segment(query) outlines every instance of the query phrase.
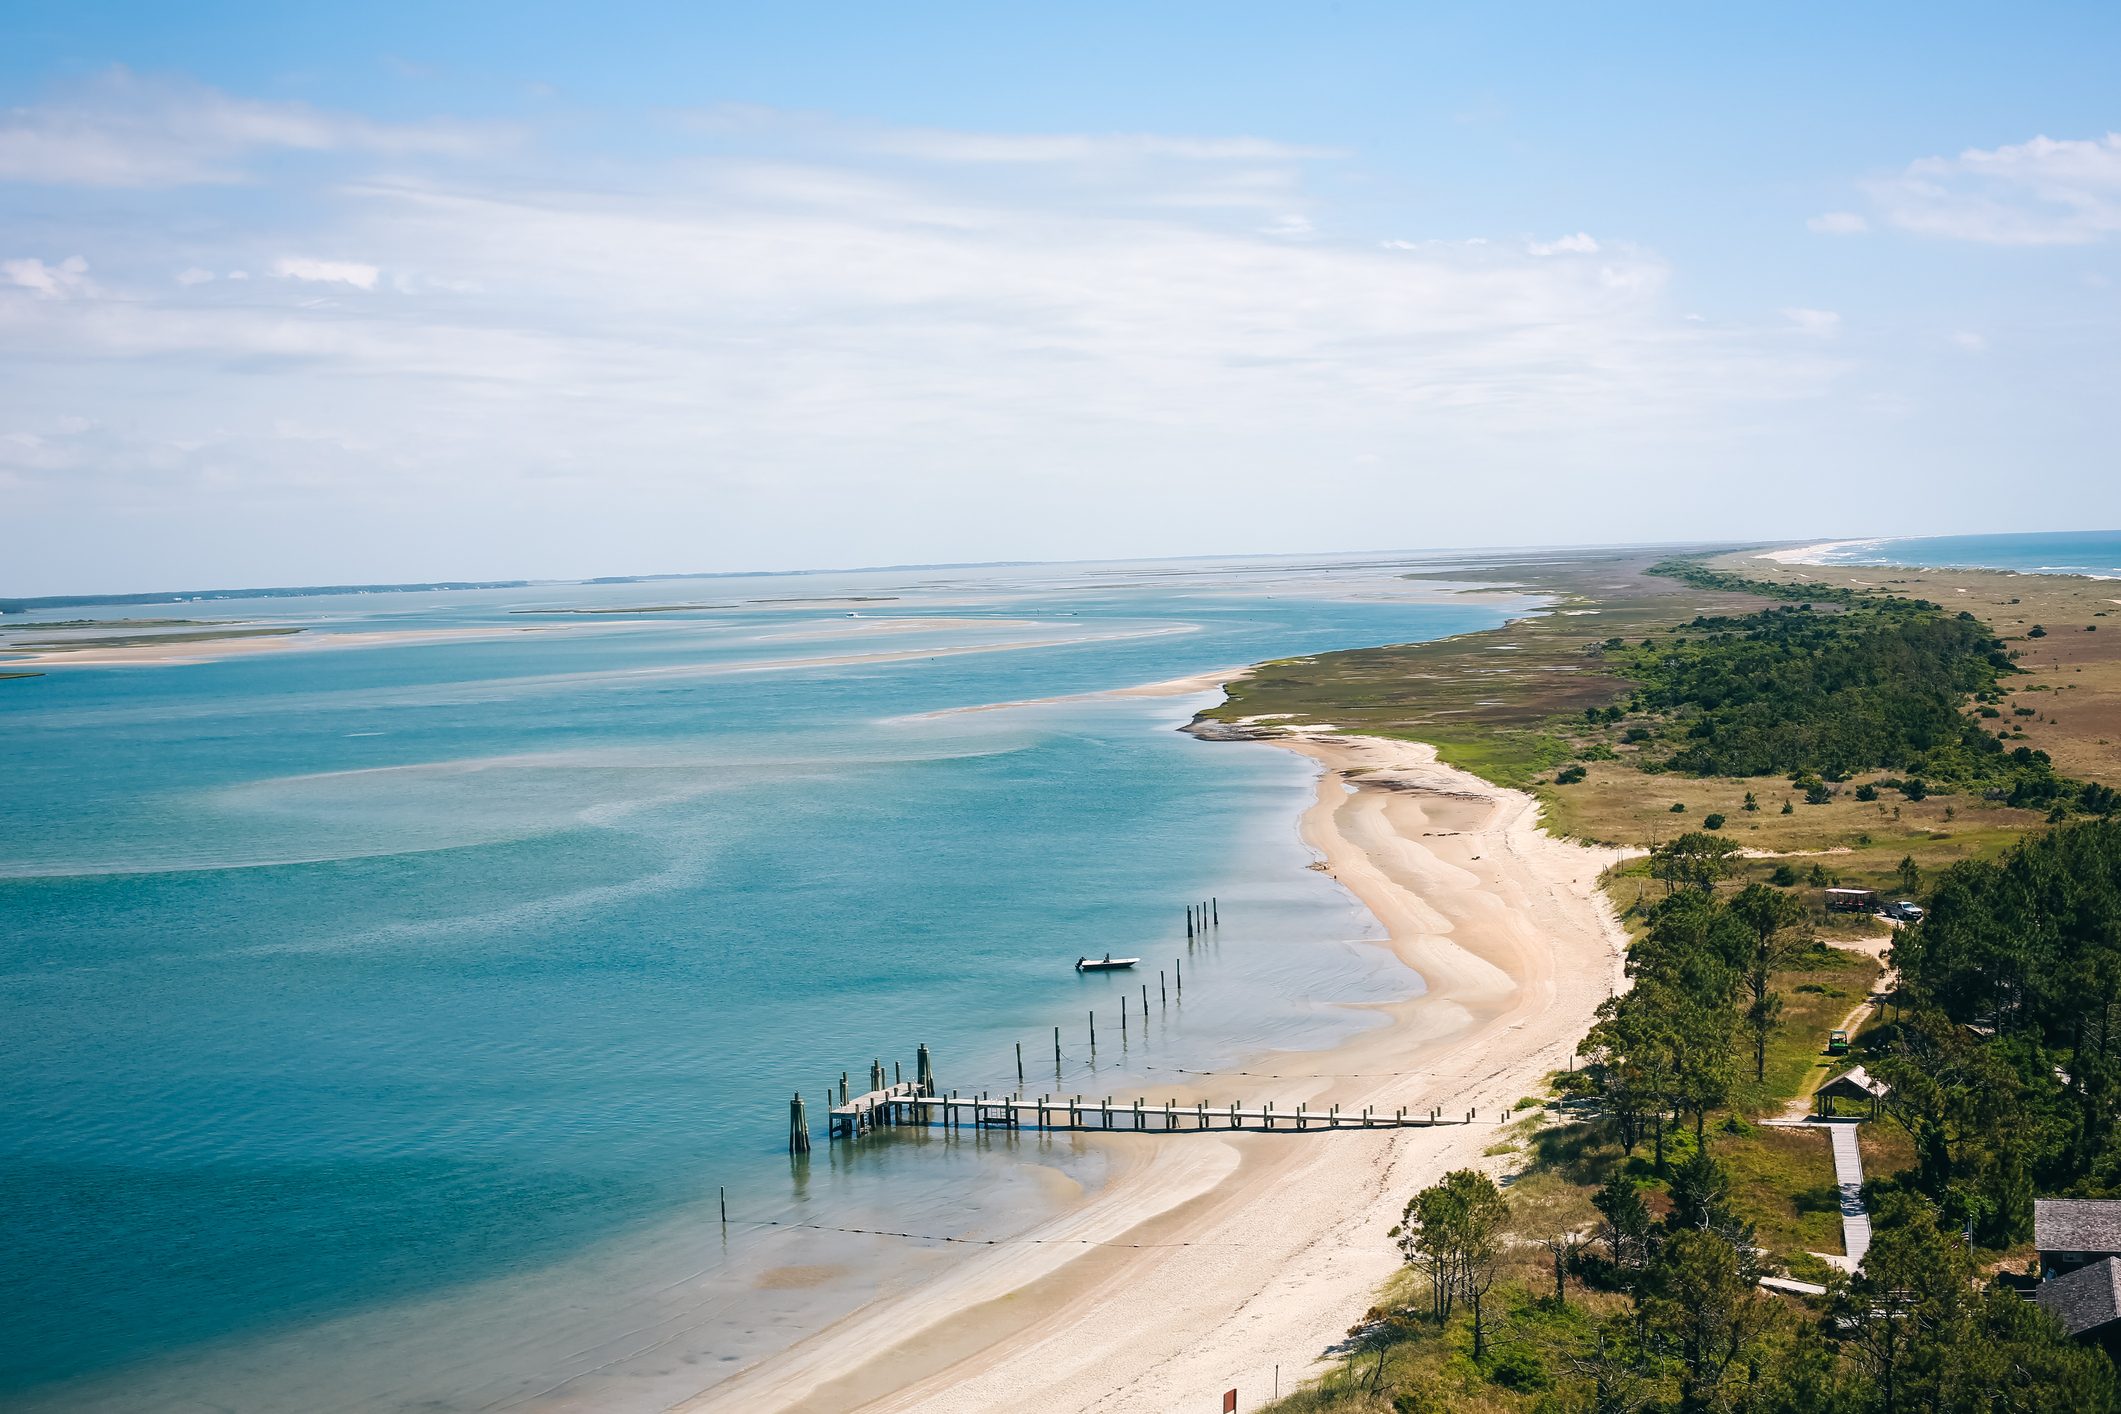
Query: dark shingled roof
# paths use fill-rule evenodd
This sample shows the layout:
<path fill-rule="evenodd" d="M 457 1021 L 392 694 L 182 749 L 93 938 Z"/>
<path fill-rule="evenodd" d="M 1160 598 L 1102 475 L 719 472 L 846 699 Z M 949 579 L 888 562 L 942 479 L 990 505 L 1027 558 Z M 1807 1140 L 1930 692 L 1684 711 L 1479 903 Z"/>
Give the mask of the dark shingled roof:
<path fill-rule="evenodd" d="M 2035 1199 L 2034 1246 L 2042 1252 L 2088 1252 L 2121 1254 L 2121 1200 Z"/>
<path fill-rule="evenodd" d="M 2069 1335 L 2074 1337 L 2095 1331 L 2121 1318 L 2121 1259 L 2110 1257 L 2043 1284 L 2035 1295 L 2039 1304 L 2057 1317 Z"/>

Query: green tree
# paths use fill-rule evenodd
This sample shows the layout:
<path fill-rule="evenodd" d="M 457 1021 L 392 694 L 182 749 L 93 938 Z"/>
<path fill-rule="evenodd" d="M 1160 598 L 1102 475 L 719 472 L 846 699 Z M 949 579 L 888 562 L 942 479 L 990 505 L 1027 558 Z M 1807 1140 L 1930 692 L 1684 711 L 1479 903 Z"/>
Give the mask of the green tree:
<path fill-rule="evenodd" d="M 1448 1173 L 1440 1183 L 1420 1191 L 1406 1204 L 1399 1241 L 1403 1255 L 1427 1276 L 1431 1287 L 1432 1316 L 1441 1323 L 1449 1319 L 1455 1299 L 1462 1297 L 1471 1313 L 1474 1359 L 1483 1357 L 1487 1333 L 1484 1304 L 1496 1278 L 1502 1250 L 1503 1230 L 1509 1219 L 1508 1204 L 1489 1176 L 1476 1170 L 1463 1169 Z"/>
<path fill-rule="evenodd" d="M 1650 861 L 1652 875 L 1664 883 L 1668 894 L 1680 889 L 1709 890 L 1730 873 L 1741 847 L 1729 840 L 1703 831 L 1690 831 L 1653 850 Z"/>
<path fill-rule="evenodd" d="M 1667 1238 L 1648 1274 L 1644 1312 L 1648 1331 L 1674 1352 L 1680 1367 L 1680 1414 L 1706 1414 L 1725 1405 L 1725 1381 L 1736 1364 L 1749 1354 L 1773 1310 L 1757 1290 L 1732 1242 L 1713 1230 L 1687 1228 Z"/>
<path fill-rule="evenodd" d="M 1773 976 L 1786 968 L 1793 955 L 1810 942 L 1803 932 L 1806 911 L 1796 898 L 1756 883 L 1747 885 L 1730 901 L 1730 910 L 1745 927 L 1750 943 L 1743 965 L 1743 979 L 1750 1001 L 1746 1014 L 1747 1027 L 1751 1035 L 1756 1082 L 1764 1079 L 1765 1050 L 1771 1030 L 1783 1007 L 1782 998 L 1771 991 Z"/>
<path fill-rule="evenodd" d="M 1639 1189 L 1622 1166 L 1616 1166 L 1606 1182 L 1593 1196 L 1592 1201 L 1601 1217 L 1598 1236 L 1617 1272 L 1630 1290 L 1635 1289 L 1640 1273 L 1646 1268 L 1655 1247 L 1655 1226 L 1648 1207 Z"/>

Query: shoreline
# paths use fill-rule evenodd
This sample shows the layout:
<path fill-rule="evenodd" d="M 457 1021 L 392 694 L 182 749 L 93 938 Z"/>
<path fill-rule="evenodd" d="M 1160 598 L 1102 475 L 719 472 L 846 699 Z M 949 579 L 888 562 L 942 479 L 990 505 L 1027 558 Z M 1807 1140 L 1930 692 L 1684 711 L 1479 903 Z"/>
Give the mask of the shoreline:
<path fill-rule="evenodd" d="M 1119 1153 L 1124 1176 L 1087 1204 L 910 1292 L 871 1305 L 675 1407 L 684 1411 L 788 1410 L 1166 1409 L 1237 1385 L 1249 1400 L 1266 1391 L 1277 1365 L 1293 1390 L 1399 1264 L 1385 1234 L 1414 1190 L 1451 1168 L 1484 1164 L 1499 1125 L 1486 1120 L 1467 1127 L 1293 1135 L 1220 1133 L 1101 1140 Z M 1207 726 L 1197 737 L 1265 742 L 1310 758 L 1321 774 L 1298 828 L 1327 871 L 1384 925 L 1387 945 L 1425 984 L 1420 996 L 1380 1007 L 1391 1023 L 1326 1051 L 1275 1054 L 1276 1084 L 1248 1084 L 1249 1099 L 1498 1112 L 1568 1063 L 1598 1004 L 1622 983 L 1625 935 L 1596 881 L 1625 851 L 1577 845 L 1544 832 L 1536 800 L 1439 763 L 1426 743 L 1333 735 L 1321 725 Z"/>

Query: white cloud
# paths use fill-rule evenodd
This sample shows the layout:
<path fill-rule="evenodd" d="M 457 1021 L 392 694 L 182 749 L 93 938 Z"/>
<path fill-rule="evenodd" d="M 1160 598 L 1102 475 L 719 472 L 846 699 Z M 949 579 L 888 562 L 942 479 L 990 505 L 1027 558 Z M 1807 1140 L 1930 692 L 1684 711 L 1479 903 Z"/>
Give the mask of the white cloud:
<path fill-rule="evenodd" d="M 1984 335 L 1971 331 L 1959 331 L 1951 335 L 1951 342 L 1961 350 L 1971 353 L 1979 353 L 1986 350 L 1988 343 Z"/>
<path fill-rule="evenodd" d="M 196 266 L 192 266 L 176 274 L 174 278 L 178 285 L 188 287 L 210 282 L 216 278 L 213 272 Z"/>
<path fill-rule="evenodd" d="M 1952 158 L 1932 157 L 1913 162 L 1900 176 L 1872 184 L 1871 192 L 1885 220 L 1902 229 L 1929 236 L 2002 245 L 2071 245 L 2095 242 L 2121 232 L 2121 134 L 2110 133 L 2097 140 L 2058 140 L 2040 136 L 2020 144 L 1988 149 L 1969 149 Z"/>
<path fill-rule="evenodd" d="M 362 263 L 287 257 L 275 261 L 274 273 L 281 277 L 305 282 L 346 284 L 367 291 L 373 291 L 377 286 L 381 272 L 377 266 Z"/>
<path fill-rule="evenodd" d="M 759 105 L 734 103 L 681 112 L 676 116 L 695 131 L 754 140 L 763 135 L 802 138 L 833 149 L 933 163 L 1001 166 L 1114 165 L 1156 162 L 1209 163 L 1287 163 L 1344 158 L 1341 149 L 1248 137 L 1203 137 L 1140 133 L 988 133 L 855 122 L 817 113 L 800 113 Z"/>
<path fill-rule="evenodd" d="M 29 290 L 44 298 L 59 299 L 95 293 L 95 287 L 87 277 L 88 265 L 83 257 L 76 255 L 51 266 L 38 257 L 0 261 L 0 273 L 14 286 Z"/>
<path fill-rule="evenodd" d="M 160 187 L 245 181 L 244 158 L 262 152 L 355 153 L 382 156 L 471 156 L 493 150 L 512 136 L 505 128 L 446 121 L 410 124 L 385 123 L 296 103 L 243 99 L 187 81 L 147 78 L 118 67 L 42 102 L 0 113 L 0 181 L 95 187 Z"/>
<path fill-rule="evenodd" d="M 1832 337 L 1838 333 L 1842 319 L 1838 312 L 1810 308 L 1792 307 L 1783 309 L 1781 313 L 1798 331 L 1818 337 Z"/>
<path fill-rule="evenodd" d="M 1844 211 L 1833 211 L 1814 216 L 1807 221 L 1807 228 L 1815 233 L 1837 235 L 1852 235 L 1865 233 L 1871 228 L 1868 219 L 1859 213 Z"/>
<path fill-rule="evenodd" d="M 545 522 L 552 535 L 623 514 L 635 526 L 614 567 L 952 555 L 925 527 L 958 525 L 973 506 L 1008 507 L 982 554 L 1109 549 L 1113 527 L 1159 541 L 1157 514 L 1111 516 L 1111 505 L 1168 501 L 1172 526 L 1204 526 L 1264 502 L 1306 469 L 1384 466 L 1376 539 L 1421 540 L 1435 499 L 1494 493 L 1499 481 L 1592 487 L 1609 472 L 1716 456 L 1733 429 L 1775 425 L 1780 408 L 1826 389 L 1842 369 L 1835 347 L 1687 317 L 1670 305 L 1672 272 L 1656 252 L 1588 237 L 1380 241 L 1292 201 L 1284 178 L 1236 157 L 1181 178 L 977 162 L 879 163 L 864 149 L 803 153 L 771 140 L 763 157 L 727 153 L 630 168 L 601 164 L 577 180 L 555 160 L 532 186 L 407 159 L 391 177 L 348 181 L 334 163 L 275 163 L 276 198 L 244 225 L 174 219 L 221 194 L 156 194 L 157 221 L 80 248 L 114 298 L 64 301 L 0 289 L 0 431 L 34 413 L 127 414 L 69 452 L 68 470 L 14 469 L 48 503 L 122 482 L 133 501 L 171 509 L 394 504 L 421 489 L 530 516 L 564 493 L 582 498 Z M 242 289 L 171 290 L 171 270 L 255 271 Z M 1346 533 L 1345 509 L 1326 498 L 1316 525 L 1276 531 L 1321 544 Z M 517 544 L 491 527 L 435 552 Z M 1297 240 L 1261 228 L 1283 215 L 1314 224 Z"/>

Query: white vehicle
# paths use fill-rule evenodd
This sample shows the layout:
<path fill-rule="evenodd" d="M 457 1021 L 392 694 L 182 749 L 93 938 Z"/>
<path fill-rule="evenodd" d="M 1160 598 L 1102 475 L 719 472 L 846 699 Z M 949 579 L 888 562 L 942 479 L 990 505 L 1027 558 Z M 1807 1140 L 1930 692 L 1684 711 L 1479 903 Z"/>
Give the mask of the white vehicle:
<path fill-rule="evenodd" d="M 1909 923 L 1920 922 L 1926 910 L 1909 900 L 1899 900 L 1889 904 L 1882 910 L 1885 916 L 1894 920 Z"/>

